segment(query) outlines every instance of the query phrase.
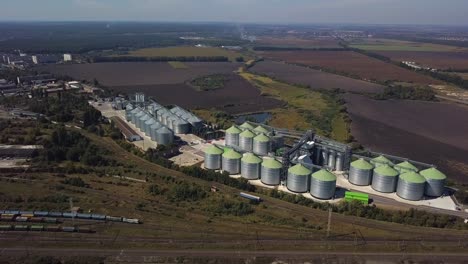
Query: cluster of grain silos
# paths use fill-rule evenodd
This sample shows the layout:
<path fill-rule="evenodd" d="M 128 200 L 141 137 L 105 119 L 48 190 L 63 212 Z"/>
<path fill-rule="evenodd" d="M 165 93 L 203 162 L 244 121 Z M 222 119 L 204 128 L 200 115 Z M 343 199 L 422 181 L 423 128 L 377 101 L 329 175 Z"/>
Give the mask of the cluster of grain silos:
<path fill-rule="evenodd" d="M 418 173 L 418 168 L 408 161 L 404 161 L 395 165 L 387 158 L 382 155 L 372 159 L 368 162 L 363 159 L 359 159 L 351 163 L 348 180 L 354 185 L 365 186 L 371 185 L 374 190 L 384 193 L 391 193 L 395 192 L 400 197 L 407 200 L 418 200 L 422 199 L 424 195 L 437 197 L 443 195 L 446 176 L 435 168 L 429 168 Z"/>
<path fill-rule="evenodd" d="M 159 108 L 159 109 L 155 111 L 157 119 L 162 123 L 172 130 L 177 134 L 185 134 L 189 133 L 191 126 L 191 124 L 187 121 L 169 110 L 165 108 Z"/>
<path fill-rule="evenodd" d="M 178 106 L 175 106 L 170 110 L 171 112 L 182 120 L 183 120 L 188 123 L 195 128 L 199 128 L 203 125 L 203 121 L 195 115 L 192 113 Z"/>
<path fill-rule="evenodd" d="M 169 145 L 173 143 L 174 135 L 173 131 L 168 128 L 157 119 L 148 111 L 138 107 L 133 109 L 130 107 L 126 107 L 126 119 L 132 123 L 154 141 L 161 145 Z"/>
<path fill-rule="evenodd" d="M 235 147 L 243 151 L 248 152 L 252 152 L 258 155 L 262 156 L 266 156 L 271 151 L 272 147 L 272 139 L 267 135 L 271 132 L 269 130 L 261 126 L 254 127 L 249 123 L 246 122 L 239 127 L 234 125 L 225 131 L 225 145 L 228 146 Z"/>
<path fill-rule="evenodd" d="M 315 147 L 314 148 L 313 152 L 314 160 L 314 164 L 321 166 L 326 166 L 328 169 L 336 171 L 342 171 L 344 167 L 344 153 L 328 148 L 324 146 L 319 146 L 319 145 Z"/>

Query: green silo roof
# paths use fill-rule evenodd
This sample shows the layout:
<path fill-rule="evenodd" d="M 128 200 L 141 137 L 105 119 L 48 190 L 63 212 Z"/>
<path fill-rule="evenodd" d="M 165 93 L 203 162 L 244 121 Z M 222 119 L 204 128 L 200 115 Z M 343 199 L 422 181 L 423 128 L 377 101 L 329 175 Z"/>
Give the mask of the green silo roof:
<path fill-rule="evenodd" d="M 246 122 L 245 122 L 241 125 L 239 126 L 242 128 L 252 130 L 255 128 L 250 124 Z"/>
<path fill-rule="evenodd" d="M 242 134 L 241 132 L 239 136 L 246 138 L 254 138 L 256 135 L 252 132 L 250 130 L 246 130 L 242 132 Z"/>
<path fill-rule="evenodd" d="M 228 130 L 227 128 L 226 133 L 235 134 L 240 134 L 242 131 L 237 127 L 233 125 L 234 126 L 231 126 Z"/>
<path fill-rule="evenodd" d="M 280 169 L 282 168 L 282 164 L 278 161 L 275 159 L 264 159 L 262 165 L 263 166 L 267 168 L 274 169 Z"/>
<path fill-rule="evenodd" d="M 414 166 L 414 165 L 407 161 L 403 161 L 405 162 L 400 163 L 396 165 L 395 164 L 395 169 L 399 169 L 415 171 L 417 172 L 418 170 L 418 168 Z"/>
<path fill-rule="evenodd" d="M 207 154 L 215 155 L 219 155 L 223 154 L 224 151 L 223 150 L 219 148 L 214 145 L 212 145 L 206 149 L 205 152 Z"/>
<path fill-rule="evenodd" d="M 255 141 L 262 142 L 269 142 L 270 140 L 270 138 L 262 133 L 260 134 L 254 138 Z"/>
<path fill-rule="evenodd" d="M 301 164 L 298 164 L 294 166 L 289 168 L 288 171 L 289 172 L 296 175 L 302 175 L 306 176 L 311 174 L 311 171 L 307 168 Z"/>
<path fill-rule="evenodd" d="M 316 172 L 312 174 L 312 177 L 318 180 L 323 181 L 336 181 L 336 176 L 332 173 L 326 170 L 322 169 L 322 170 Z"/>
<path fill-rule="evenodd" d="M 392 162 L 387 158 L 383 156 L 379 156 L 375 158 L 373 158 L 370 162 L 375 164 L 373 165 L 380 166 L 386 164 L 392 164 Z"/>
<path fill-rule="evenodd" d="M 359 159 L 351 163 L 351 166 L 357 169 L 364 170 L 371 170 L 375 167 L 364 159 Z"/>
<path fill-rule="evenodd" d="M 232 149 L 229 150 L 225 152 L 224 152 L 222 156 L 228 159 L 238 159 L 242 158 L 242 155 L 234 150 Z"/>
<path fill-rule="evenodd" d="M 382 176 L 385 176 L 394 177 L 398 176 L 399 172 L 387 164 L 380 166 L 375 168 L 374 171 L 375 172 Z"/>
<path fill-rule="evenodd" d="M 419 174 L 419 173 L 413 171 L 411 172 L 407 172 L 400 175 L 400 179 L 407 181 L 405 182 L 416 183 L 423 183 L 426 181 L 424 177 Z"/>
<path fill-rule="evenodd" d="M 251 163 L 255 164 L 263 162 L 262 161 L 262 159 L 252 153 L 246 153 L 241 160 L 243 162 L 247 163 Z"/>
<path fill-rule="evenodd" d="M 443 180 L 447 178 L 446 175 L 437 169 L 435 168 L 427 168 L 429 169 L 422 170 L 420 173 L 421 175 L 427 179 L 439 180 Z"/>
<path fill-rule="evenodd" d="M 263 133 L 267 134 L 269 131 L 265 128 L 259 125 L 260 126 L 257 126 L 254 130 L 257 132 Z"/>

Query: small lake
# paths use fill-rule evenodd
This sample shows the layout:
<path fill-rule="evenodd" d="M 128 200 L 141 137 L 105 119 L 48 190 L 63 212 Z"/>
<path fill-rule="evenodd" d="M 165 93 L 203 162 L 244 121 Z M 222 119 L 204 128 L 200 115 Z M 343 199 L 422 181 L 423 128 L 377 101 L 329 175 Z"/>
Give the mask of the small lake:
<path fill-rule="evenodd" d="M 241 124 L 245 122 L 246 121 L 251 121 L 257 123 L 265 124 L 267 121 L 271 119 L 271 114 L 267 112 L 262 112 L 264 113 L 259 113 L 243 115 L 238 116 L 235 118 L 235 122 L 239 124 Z"/>

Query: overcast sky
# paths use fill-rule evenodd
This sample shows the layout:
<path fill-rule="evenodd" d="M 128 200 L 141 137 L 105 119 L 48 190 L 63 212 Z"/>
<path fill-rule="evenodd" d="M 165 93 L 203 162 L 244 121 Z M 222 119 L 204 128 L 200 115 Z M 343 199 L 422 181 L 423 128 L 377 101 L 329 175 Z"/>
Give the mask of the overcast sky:
<path fill-rule="evenodd" d="M 108 21 L 112 20 L 125 21 L 209 21 L 283 23 L 356 23 L 385 24 L 445 24 L 468 25 L 468 0 L 0 0 L 0 20 L 89 20 Z"/>

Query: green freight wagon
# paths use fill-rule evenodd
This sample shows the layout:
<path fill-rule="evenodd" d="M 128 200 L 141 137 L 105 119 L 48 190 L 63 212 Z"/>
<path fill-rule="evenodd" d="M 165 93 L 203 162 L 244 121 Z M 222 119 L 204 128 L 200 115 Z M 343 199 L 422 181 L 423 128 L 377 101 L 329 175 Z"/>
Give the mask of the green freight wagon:
<path fill-rule="evenodd" d="M 345 192 L 345 201 L 349 201 L 347 202 L 353 201 L 357 201 L 361 202 L 365 205 L 367 205 L 369 202 L 369 195 L 364 193 L 354 192 L 349 191 Z"/>

